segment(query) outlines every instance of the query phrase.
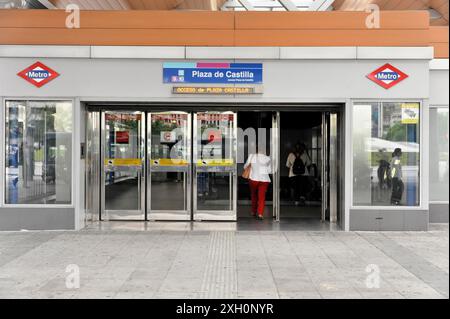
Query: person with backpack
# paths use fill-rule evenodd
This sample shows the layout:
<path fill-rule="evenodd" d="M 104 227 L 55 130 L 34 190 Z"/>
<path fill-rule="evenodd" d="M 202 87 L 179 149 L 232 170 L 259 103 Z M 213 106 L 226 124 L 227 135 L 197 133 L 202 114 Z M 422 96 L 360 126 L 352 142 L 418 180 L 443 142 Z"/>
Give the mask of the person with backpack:
<path fill-rule="evenodd" d="M 397 206 L 401 204 L 401 202 L 404 190 L 404 184 L 402 180 L 402 171 L 401 160 L 402 152 L 401 148 L 396 148 L 393 153 L 390 167 L 391 167 L 392 191 L 391 200 L 391 204 Z"/>
<path fill-rule="evenodd" d="M 390 164 L 387 159 L 381 158 L 379 161 L 379 165 L 377 170 L 378 184 L 380 190 L 389 189 L 391 188 L 391 179 L 390 168 Z M 382 155 L 381 151 L 380 154 Z"/>
<path fill-rule="evenodd" d="M 302 143 L 297 143 L 294 148 L 292 152 L 288 155 L 286 166 L 289 170 L 289 177 L 291 188 L 294 194 L 294 199 L 295 205 L 304 205 L 306 200 L 306 196 L 309 185 L 309 169 L 312 164 L 311 160 L 307 152 L 306 145 Z"/>

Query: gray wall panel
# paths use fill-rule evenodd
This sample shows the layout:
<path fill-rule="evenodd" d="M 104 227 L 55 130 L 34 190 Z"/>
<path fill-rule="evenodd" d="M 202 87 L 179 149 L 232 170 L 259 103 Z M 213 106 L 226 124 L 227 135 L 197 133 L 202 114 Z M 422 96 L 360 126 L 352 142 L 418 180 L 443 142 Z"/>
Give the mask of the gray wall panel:
<path fill-rule="evenodd" d="M 70 230 L 74 229 L 74 208 L 4 208 L 0 208 L 0 231 L 13 231 L 25 229 L 28 230 Z"/>
<path fill-rule="evenodd" d="M 430 98 L 429 105 L 449 105 L 449 70 L 430 70 Z"/>
<path fill-rule="evenodd" d="M 429 222 L 432 223 L 449 223 L 449 203 L 437 204 L 430 203 L 429 207 L 430 215 Z"/>
<path fill-rule="evenodd" d="M 264 95 L 245 98 L 245 100 L 262 102 L 266 98 L 271 99 L 276 98 L 282 100 L 298 98 L 297 102 L 307 99 L 384 98 L 429 98 L 429 64 L 427 60 L 404 60 L 400 61 L 372 60 L 280 60 L 265 60 L 264 65 Z M 127 98 L 171 98 L 171 85 L 162 83 L 162 60 L 139 59 L 87 59 L 47 58 L 39 60 L 60 73 L 60 77 L 39 89 L 19 77 L 17 73 L 33 63 L 38 59 L 22 58 L 0 58 L 0 95 L 11 96 L 47 96 Z M 395 66 L 409 75 L 407 79 L 391 89 L 387 90 L 370 81 L 365 76 L 389 61 Z M 201 98 L 211 102 L 211 95 Z M 257 60 L 246 60 L 245 62 L 261 62 Z M 182 101 L 179 95 L 175 100 Z"/>
<path fill-rule="evenodd" d="M 428 223 L 429 215 L 428 211 L 418 210 L 404 210 L 406 211 L 398 210 L 368 210 L 350 209 L 350 230 L 353 231 L 424 231 L 428 230 Z"/>

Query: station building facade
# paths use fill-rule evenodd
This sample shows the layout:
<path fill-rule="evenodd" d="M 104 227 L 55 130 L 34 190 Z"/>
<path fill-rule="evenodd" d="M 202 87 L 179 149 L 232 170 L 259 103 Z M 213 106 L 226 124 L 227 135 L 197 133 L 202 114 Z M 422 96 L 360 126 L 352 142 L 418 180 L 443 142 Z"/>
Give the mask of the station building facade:
<path fill-rule="evenodd" d="M 448 222 L 448 101 L 448 27 L 430 27 L 428 13 L 419 11 L 381 12 L 380 28 L 372 29 L 366 26 L 367 12 L 163 12 L 140 11 L 118 12 L 82 11 L 80 28 L 70 29 L 65 27 L 66 12 L 57 10 L 2 10 L 0 14 L 0 154 L 0 230 L 24 230 L 82 229 L 90 221 L 125 219 L 129 220 L 239 221 L 239 178 L 242 172 L 238 157 L 237 133 L 240 119 L 250 112 L 270 114 L 269 125 L 273 133 L 270 138 L 273 167 L 270 216 L 276 222 L 283 218 L 284 147 L 288 141 L 279 137 L 287 114 L 298 114 L 298 121 L 314 112 L 322 116 L 316 148 L 320 150 L 318 169 L 321 176 L 321 218 L 346 230 L 427 230 L 430 222 Z M 383 171 L 383 163 L 392 161 L 392 153 L 399 147 L 402 151 L 402 199 L 397 203 L 392 202 L 392 176 L 392 169 Z M 202 136 L 204 127 L 227 131 L 214 148 Z M 206 181 L 215 184 L 210 189 L 219 189 L 216 198 L 202 198 Z M 219 159 L 207 157 L 215 150 L 219 149 Z M 176 161 L 165 153 L 177 149 Z"/>

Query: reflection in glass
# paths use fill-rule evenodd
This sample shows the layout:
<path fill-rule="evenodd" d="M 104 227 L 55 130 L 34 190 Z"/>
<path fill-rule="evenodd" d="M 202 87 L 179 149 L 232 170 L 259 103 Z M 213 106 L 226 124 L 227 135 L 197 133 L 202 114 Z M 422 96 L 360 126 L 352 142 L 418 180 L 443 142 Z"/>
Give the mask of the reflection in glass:
<path fill-rule="evenodd" d="M 141 204 L 140 188 L 141 167 L 142 150 L 143 140 L 141 134 L 142 119 L 140 114 L 112 112 L 105 112 L 105 119 L 105 210 L 141 210 Z"/>
<path fill-rule="evenodd" d="M 362 103 L 354 105 L 353 114 L 353 204 L 361 206 L 385 206 L 396 205 L 419 206 L 419 163 L 420 159 L 419 130 L 419 103 L 397 103 L 385 102 L 383 103 Z"/>
<path fill-rule="evenodd" d="M 222 211 L 229 211 L 233 209 L 232 205 L 233 201 L 232 196 L 233 183 L 232 182 L 235 165 L 234 147 L 235 143 L 235 134 L 234 129 L 235 123 L 235 114 L 226 112 L 222 113 L 197 113 L 197 164 L 197 209 L 199 210 Z"/>
<path fill-rule="evenodd" d="M 151 154 L 150 158 L 151 174 L 151 185 L 150 189 L 151 193 L 151 210 L 158 210 L 183 211 L 187 209 L 187 175 L 189 151 L 188 141 L 189 127 L 189 123 L 188 114 L 184 112 L 165 112 L 163 113 L 152 113 L 150 118 L 151 124 Z"/>
<path fill-rule="evenodd" d="M 206 165 L 211 161 L 218 163 L 233 163 L 234 159 L 232 155 L 233 140 L 234 114 L 224 113 L 199 113 L 197 116 L 198 125 L 197 130 L 197 136 L 199 137 L 197 141 L 197 157 L 201 164 Z"/>
<path fill-rule="evenodd" d="M 6 166 L 5 203 L 10 204 L 71 204 L 72 146 L 72 103 L 63 101 L 7 101 L 6 106 Z"/>
<path fill-rule="evenodd" d="M 449 110 L 447 106 L 446 108 L 430 108 L 430 154 L 429 158 L 430 166 L 430 201 L 449 201 Z"/>
<path fill-rule="evenodd" d="M 227 211 L 232 209 L 231 204 L 231 191 L 232 187 L 231 182 L 231 173 L 227 172 L 199 172 L 197 175 L 197 209 L 202 210 L 206 210 Z"/>

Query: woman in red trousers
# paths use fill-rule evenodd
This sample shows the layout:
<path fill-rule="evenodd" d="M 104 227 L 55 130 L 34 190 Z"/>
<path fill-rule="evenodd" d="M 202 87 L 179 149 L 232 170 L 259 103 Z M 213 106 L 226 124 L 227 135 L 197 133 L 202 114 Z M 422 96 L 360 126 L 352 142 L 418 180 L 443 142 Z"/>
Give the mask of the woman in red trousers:
<path fill-rule="evenodd" d="M 264 219 L 265 198 L 268 187 L 271 181 L 269 175 L 271 171 L 272 166 L 270 157 L 266 155 L 261 151 L 257 151 L 257 153 L 251 154 L 248 158 L 244 166 L 245 170 L 249 165 L 250 167 L 249 184 L 251 193 L 252 209 L 252 215 L 258 217 L 258 219 Z"/>

